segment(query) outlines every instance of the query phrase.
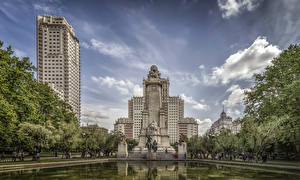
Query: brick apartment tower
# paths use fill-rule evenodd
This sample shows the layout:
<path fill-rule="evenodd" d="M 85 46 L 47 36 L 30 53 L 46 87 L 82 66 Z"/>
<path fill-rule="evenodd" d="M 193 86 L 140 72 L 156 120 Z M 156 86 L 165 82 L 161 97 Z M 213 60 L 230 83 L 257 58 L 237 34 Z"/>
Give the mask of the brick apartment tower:
<path fill-rule="evenodd" d="M 53 16 L 49 15 L 44 15 L 42 16 L 38 15 L 36 19 L 37 65 L 38 70 L 37 73 L 37 78 L 39 82 L 46 82 L 58 95 L 62 99 L 72 106 L 73 110 L 77 117 L 80 121 L 81 104 L 80 95 L 80 52 L 79 41 L 75 35 L 74 30 L 64 17 Z"/>

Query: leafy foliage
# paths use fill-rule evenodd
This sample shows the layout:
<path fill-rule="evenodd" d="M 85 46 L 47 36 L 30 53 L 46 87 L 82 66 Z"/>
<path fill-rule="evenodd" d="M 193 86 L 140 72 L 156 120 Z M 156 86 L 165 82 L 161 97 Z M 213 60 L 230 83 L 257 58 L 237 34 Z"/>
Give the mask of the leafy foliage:
<path fill-rule="evenodd" d="M 3 42 L 0 41 L 0 120 L 0 146 L 4 147 L 9 146 L 17 146 L 21 137 L 17 137 L 17 133 L 21 127 L 21 125 L 27 122 L 32 124 L 43 125 L 50 121 L 57 130 L 61 122 L 72 123 L 79 123 L 72 111 L 72 107 L 59 98 L 47 84 L 37 82 L 34 78 L 34 74 L 35 68 L 29 60 L 29 58 L 23 58 L 21 59 L 15 56 L 10 46 L 3 50 Z"/>
<path fill-rule="evenodd" d="M 138 145 L 138 142 L 134 139 L 126 139 L 127 147 L 128 151 L 132 151 L 134 147 Z"/>
<path fill-rule="evenodd" d="M 288 49 L 282 52 L 279 57 L 274 59 L 271 66 L 267 67 L 265 72 L 261 74 L 256 74 L 255 77 L 256 82 L 249 92 L 246 92 L 246 97 L 245 101 L 246 109 L 246 117 L 251 117 L 246 119 L 252 121 L 257 128 L 268 132 L 269 128 L 279 120 L 282 120 L 280 126 L 275 127 L 279 130 L 277 136 L 273 137 L 273 143 L 280 145 L 282 149 L 288 150 L 297 153 L 299 157 L 300 147 L 300 46 L 296 45 L 291 45 Z"/>
<path fill-rule="evenodd" d="M 188 141 L 188 151 L 193 155 L 202 154 L 206 152 L 210 154 L 213 159 L 216 153 L 225 155 L 225 160 L 227 155 L 238 155 L 242 153 L 249 154 L 257 160 L 261 158 L 265 153 L 284 152 L 287 154 L 295 154 L 300 158 L 300 70 L 300 46 L 296 45 L 291 45 L 288 49 L 282 52 L 278 57 L 273 59 L 272 64 L 263 73 L 255 75 L 255 85 L 246 94 L 245 102 L 246 108 L 245 110 L 246 116 L 241 120 L 242 126 L 241 132 L 235 135 L 225 131 L 214 137 L 206 135 L 197 138 L 193 138 Z"/>
<path fill-rule="evenodd" d="M 44 149 L 49 148 L 50 144 L 53 142 L 52 133 L 52 132 L 41 125 L 37 125 L 26 122 L 20 125 L 20 130 L 19 128 L 18 133 L 20 139 L 19 139 L 22 145 L 23 143 L 27 151 L 34 153 L 35 154 L 40 152 Z"/>

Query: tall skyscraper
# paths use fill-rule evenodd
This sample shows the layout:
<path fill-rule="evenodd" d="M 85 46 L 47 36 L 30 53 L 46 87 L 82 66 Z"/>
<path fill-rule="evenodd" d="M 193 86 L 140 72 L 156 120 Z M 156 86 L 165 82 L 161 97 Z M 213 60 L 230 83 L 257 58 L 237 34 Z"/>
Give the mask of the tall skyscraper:
<path fill-rule="evenodd" d="M 38 15 L 36 21 L 37 65 L 38 70 L 37 73 L 37 78 L 39 82 L 46 82 L 58 95 L 62 99 L 72 106 L 73 111 L 78 119 L 80 119 L 80 103 L 81 105 L 80 96 L 80 52 L 79 41 L 75 35 L 74 29 L 72 27 L 66 20 L 64 17 L 53 16 L 49 15 L 44 15 L 42 16 Z"/>
<path fill-rule="evenodd" d="M 178 125 L 179 121 L 183 119 L 184 117 L 184 100 L 183 100 L 178 96 L 171 96 L 173 97 L 169 97 L 168 110 L 168 134 L 170 138 L 170 143 L 173 143 L 178 142 L 179 138 L 179 129 Z"/>
<path fill-rule="evenodd" d="M 142 125 L 142 112 L 144 108 L 143 109 L 144 102 L 143 104 L 144 98 L 142 97 L 132 97 L 128 102 L 128 115 L 129 119 L 133 122 L 133 138 L 136 140 L 140 139 L 139 138 L 140 132 Z"/>

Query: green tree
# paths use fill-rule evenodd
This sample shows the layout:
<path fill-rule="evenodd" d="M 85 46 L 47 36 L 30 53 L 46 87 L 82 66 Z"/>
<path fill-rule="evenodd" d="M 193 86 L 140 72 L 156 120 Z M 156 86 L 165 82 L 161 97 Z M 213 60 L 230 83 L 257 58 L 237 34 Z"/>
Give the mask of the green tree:
<path fill-rule="evenodd" d="M 1 117 L 0 126 L 0 146 L 16 146 L 20 142 L 18 138 L 17 133 L 20 128 L 20 124 L 27 122 L 34 124 L 44 125 L 46 122 L 50 121 L 56 129 L 58 128 L 60 122 L 73 123 L 79 123 L 72 111 L 71 106 L 59 98 L 47 84 L 37 82 L 34 77 L 35 68 L 29 60 L 29 58 L 23 58 L 21 59 L 15 56 L 10 46 L 5 49 L 3 48 L 3 42 L 0 41 L 0 119 Z"/>
<path fill-rule="evenodd" d="M 246 92 L 246 97 L 245 101 L 246 109 L 246 117 L 255 117 L 255 121 L 259 126 L 268 122 L 276 121 L 277 118 L 286 119 L 280 128 L 280 134 L 276 138 L 276 143 L 285 146 L 289 146 L 289 148 L 284 148 L 296 153 L 300 158 L 300 84 L 300 45 L 291 45 L 288 49 L 282 52 L 278 57 L 273 59 L 272 64 L 266 68 L 265 72 L 255 75 L 255 84 L 250 91 Z"/>
<path fill-rule="evenodd" d="M 7 102 L 4 97 L 0 94 L 0 148 L 3 147 L 3 148 L 10 144 L 12 144 L 13 138 L 15 136 L 17 120 L 17 116 L 12 105 Z"/>
<path fill-rule="evenodd" d="M 103 151 L 106 156 L 108 156 L 112 154 L 112 153 L 117 151 L 118 147 L 118 145 L 121 141 L 123 138 L 121 134 L 117 133 L 110 133 L 112 134 L 108 134 L 106 139 L 105 142 L 104 150 Z"/>
<path fill-rule="evenodd" d="M 138 142 L 134 139 L 126 139 L 127 147 L 127 148 L 129 152 L 133 150 L 133 148 L 137 146 L 138 144 Z"/>
<path fill-rule="evenodd" d="M 196 158 L 199 156 L 197 155 L 203 152 L 203 149 L 201 149 L 201 139 L 196 136 L 195 136 L 191 138 L 187 141 L 187 150 L 191 157 L 192 158 Z"/>
<path fill-rule="evenodd" d="M 224 154 L 224 158 L 227 160 L 229 159 L 231 160 L 233 155 L 237 148 L 236 149 L 238 141 L 237 136 L 226 130 L 223 130 L 216 138 L 216 145 L 220 152 Z"/>
<path fill-rule="evenodd" d="M 23 143 L 26 150 L 27 148 L 27 150 L 35 155 L 38 153 L 39 153 L 44 149 L 48 149 L 53 140 L 52 137 L 52 132 L 41 125 L 37 125 L 26 122 L 20 125 L 20 130 L 19 128 L 18 133 L 19 139 L 22 145 Z M 32 158 L 35 159 L 36 155 Z"/>
<path fill-rule="evenodd" d="M 275 143 L 275 140 L 278 135 L 280 131 L 280 128 L 284 121 L 288 120 L 288 118 L 281 118 L 273 117 L 274 120 L 263 123 L 263 124 L 255 122 L 255 118 L 245 118 L 243 123 L 243 127 L 241 133 L 243 139 L 244 151 L 247 152 L 251 153 L 254 158 L 255 156 L 255 160 L 258 161 L 266 151 L 269 148 Z"/>
<path fill-rule="evenodd" d="M 59 135 L 57 140 L 57 144 L 59 148 L 64 154 L 66 158 L 70 158 L 71 156 L 70 154 L 72 150 L 76 148 L 76 147 L 79 142 L 80 134 L 79 125 L 75 123 L 68 123 L 63 122 L 59 123 L 59 129 L 56 130 L 56 133 Z"/>
<path fill-rule="evenodd" d="M 215 138 L 214 137 L 207 134 L 206 134 L 202 136 L 201 145 L 202 149 L 203 147 L 203 152 L 207 155 L 202 157 L 207 158 L 208 158 L 208 155 L 211 155 L 211 158 L 214 159 L 215 159 L 215 158 L 217 151 L 215 140 Z"/>

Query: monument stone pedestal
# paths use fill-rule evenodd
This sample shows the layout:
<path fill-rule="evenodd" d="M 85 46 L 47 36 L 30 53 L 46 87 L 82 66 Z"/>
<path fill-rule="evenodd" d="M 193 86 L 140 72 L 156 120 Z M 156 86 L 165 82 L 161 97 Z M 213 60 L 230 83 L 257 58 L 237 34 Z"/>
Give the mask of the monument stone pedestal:
<path fill-rule="evenodd" d="M 182 142 L 182 143 L 178 145 L 178 159 L 186 159 L 187 157 L 187 146 L 186 142 Z"/>
<path fill-rule="evenodd" d="M 161 78 L 157 66 L 152 65 L 148 74 L 148 78 L 143 80 L 143 97 L 144 108 L 142 112 L 142 123 L 141 132 L 139 138 L 139 143 L 137 147 L 130 153 L 129 157 L 136 158 L 140 158 L 151 159 L 155 157 L 155 159 L 173 159 L 175 151 L 173 147 L 170 146 L 168 131 L 168 115 L 169 79 Z M 155 143 L 156 152 L 149 152 L 150 150 L 154 150 L 151 143 Z M 145 147 L 147 143 L 147 148 Z"/>
<path fill-rule="evenodd" d="M 125 140 L 121 142 L 118 144 L 118 147 L 117 158 L 127 158 L 128 156 L 127 144 Z"/>

